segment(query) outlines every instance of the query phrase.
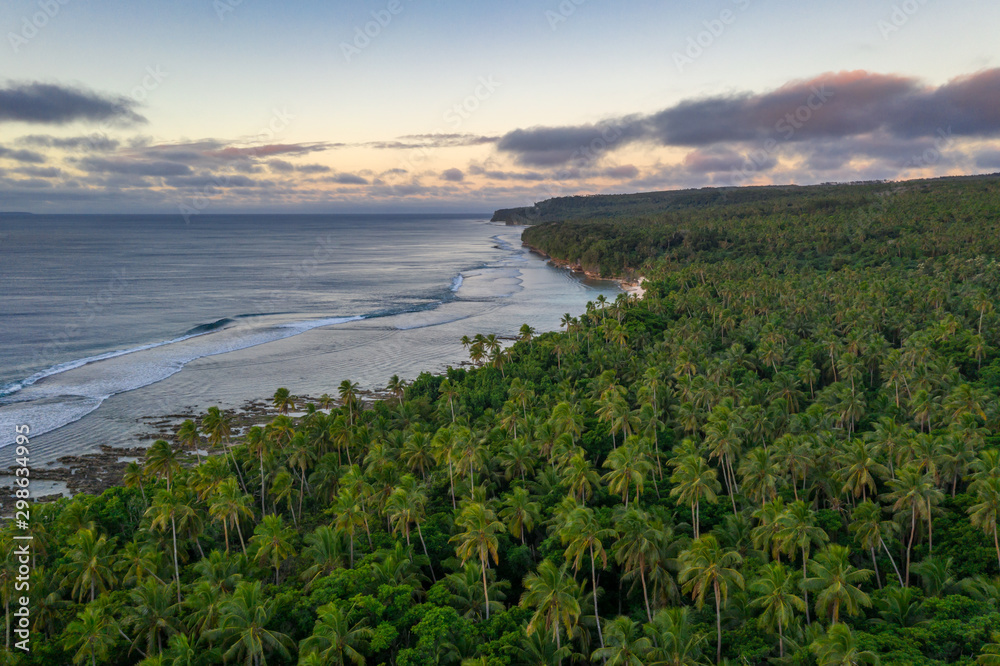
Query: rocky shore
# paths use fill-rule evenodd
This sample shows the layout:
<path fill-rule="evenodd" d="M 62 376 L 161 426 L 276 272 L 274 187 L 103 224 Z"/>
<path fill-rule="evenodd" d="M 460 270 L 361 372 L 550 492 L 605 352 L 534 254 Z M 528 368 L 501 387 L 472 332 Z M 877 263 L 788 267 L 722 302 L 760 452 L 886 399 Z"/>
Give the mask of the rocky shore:
<path fill-rule="evenodd" d="M 142 460 L 148 447 L 158 439 L 177 444 L 176 430 L 184 420 L 190 419 L 199 424 L 200 416 L 192 409 L 190 413 L 138 417 L 137 421 L 148 426 L 148 432 L 140 437 L 135 447 L 121 448 L 102 445 L 99 453 L 63 456 L 57 459 L 57 465 L 41 468 L 31 468 L 31 480 L 64 485 L 70 495 L 83 493 L 97 495 L 112 487 L 122 485 L 123 476 L 129 463 Z M 251 427 L 269 422 L 278 412 L 268 400 L 253 400 L 236 409 L 222 410 L 231 420 L 234 440 Z M 6 512 L 12 504 L 14 471 L 16 467 L 12 465 L 7 470 L 0 470 L 0 513 Z M 388 398 L 392 395 L 384 391 L 364 391 L 358 391 L 364 403 Z M 32 499 L 37 502 L 52 502 L 66 495 L 61 492 L 33 495 Z M 194 464 L 196 457 L 195 451 L 179 450 L 181 460 L 186 464 Z M 306 396 L 296 396 L 298 405 L 319 404 L 319 399 Z M 208 455 L 221 454 L 223 449 L 210 447 L 203 441 L 200 452 Z"/>

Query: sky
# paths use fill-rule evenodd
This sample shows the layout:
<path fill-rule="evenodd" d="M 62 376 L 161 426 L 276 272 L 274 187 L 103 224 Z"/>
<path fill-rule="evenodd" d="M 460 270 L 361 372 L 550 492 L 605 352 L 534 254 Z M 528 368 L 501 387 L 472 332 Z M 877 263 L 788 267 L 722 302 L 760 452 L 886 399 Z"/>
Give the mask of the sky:
<path fill-rule="evenodd" d="M 398 212 L 407 211 L 486 212 L 561 196 L 719 186 L 895 179 L 1000 172 L 1000 52 L 995 35 L 1000 5 L 979 0 L 849 0 L 808 2 L 779 0 L 474 0 L 159 0 L 5 0 L 0 19 L 0 210 L 51 213 Z"/>

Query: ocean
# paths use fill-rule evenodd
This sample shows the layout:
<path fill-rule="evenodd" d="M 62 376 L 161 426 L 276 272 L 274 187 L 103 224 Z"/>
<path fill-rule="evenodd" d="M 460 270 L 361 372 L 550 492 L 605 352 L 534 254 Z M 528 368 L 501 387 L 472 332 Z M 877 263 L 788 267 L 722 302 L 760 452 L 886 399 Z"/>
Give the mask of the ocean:
<path fill-rule="evenodd" d="M 541 332 L 558 329 L 562 313 L 580 314 L 600 293 L 612 298 L 619 292 L 613 283 L 583 281 L 568 271 L 552 267 L 520 245 L 521 228 L 489 222 L 486 217 L 445 215 L 203 215 L 185 220 L 179 216 L 61 216 L 0 217 L 0 467 L 12 465 L 15 425 L 30 425 L 32 463 L 51 464 L 58 456 L 91 453 L 103 445 L 123 447 L 145 443 L 150 429 L 140 418 L 204 411 L 209 405 L 235 409 L 249 401 L 269 397 L 279 386 L 299 395 L 333 394 L 343 378 L 358 382 L 364 388 L 381 389 L 394 373 L 408 380 L 425 370 L 439 371 L 468 359 L 460 337 L 478 333 L 514 336 L 524 322 Z"/>

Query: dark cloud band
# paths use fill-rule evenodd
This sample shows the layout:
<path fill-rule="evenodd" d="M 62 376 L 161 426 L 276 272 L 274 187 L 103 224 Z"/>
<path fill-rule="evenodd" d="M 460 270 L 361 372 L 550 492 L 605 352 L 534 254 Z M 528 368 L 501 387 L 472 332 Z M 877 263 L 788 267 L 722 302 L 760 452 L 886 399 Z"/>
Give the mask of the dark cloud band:
<path fill-rule="evenodd" d="M 144 118 L 135 111 L 136 102 L 127 98 L 110 96 L 52 84 L 28 83 L 0 88 L 0 122 L 17 122 L 60 125 L 78 121 L 100 122 L 105 121 L 128 125 L 146 122 Z"/>

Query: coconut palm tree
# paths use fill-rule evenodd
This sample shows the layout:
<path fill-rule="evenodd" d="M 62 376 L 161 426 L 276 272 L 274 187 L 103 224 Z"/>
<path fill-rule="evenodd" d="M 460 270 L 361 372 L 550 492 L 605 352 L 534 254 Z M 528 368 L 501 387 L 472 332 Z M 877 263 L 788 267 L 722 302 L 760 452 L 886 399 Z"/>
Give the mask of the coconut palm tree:
<path fill-rule="evenodd" d="M 341 536 L 330 527 L 326 525 L 320 525 L 316 530 L 305 537 L 305 546 L 301 552 L 301 556 L 310 565 L 302 572 L 302 579 L 306 581 L 307 590 L 316 579 L 330 574 L 344 565 L 343 540 Z"/>
<path fill-rule="evenodd" d="M 273 617 L 276 603 L 274 599 L 266 599 L 259 581 L 239 583 L 231 598 L 221 605 L 219 627 L 204 634 L 210 641 L 219 643 L 224 650 L 223 661 L 240 661 L 249 666 L 265 666 L 267 653 L 274 652 L 286 660 L 291 659 L 291 650 L 295 645 L 287 635 L 267 628 Z"/>
<path fill-rule="evenodd" d="M 572 456 L 563 468 L 561 477 L 563 482 L 568 486 L 569 493 L 582 503 L 592 496 L 595 488 L 599 487 L 601 478 L 586 458 L 579 453 Z"/>
<path fill-rule="evenodd" d="M 820 637 L 810 645 L 810 650 L 816 655 L 818 666 L 852 666 L 875 665 L 879 664 L 878 658 L 873 652 L 860 650 L 850 628 L 843 624 L 838 623 L 831 626 L 825 635 Z"/>
<path fill-rule="evenodd" d="M 809 576 L 802 581 L 803 588 L 817 592 L 815 605 L 818 616 L 823 618 L 830 617 L 832 625 L 838 623 L 841 610 L 850 615 L 860 614 L 862 608 L 871 607 L 871 601 L 867 594 L 862 591 L 859 586 L 868 581 L 873 572 L 866 569 L 857 569 L 849 562 L 849 548 L 838 545 L 831 545 L 817 554 L 809 564 Z"/>
<path fill-rule="evenodd" d="M 968 510 L 972 524 L 982 529 L 988 534 L 992 534 L 999 564 L 1000 564 L 1000 540 L 998 540 L 998 520 L 1000 520 L 1000 479 L 994 478 L 987 478 L 975 484 L 975 492 L 978 503 L 972 506 Z"/>
<path fill-rule="evenodd" d="M 178 443 L 183 447 L 195 451 L 199 466 L 201 463 L 200 450 L 201 439 L 197 426 L 192 419 L 186 419 L 179 427 L 176 433 Z"/>
<path fill-rule="evenodd" d="M 75 620 L 66 627 L 62 643 L 64 648 L 73 653 L 72 660 L 74 664 L 81 666 L 88 663 L 92 666 L 96 666 L 99 660 L 103 663 L 108 657 L 111 649 L 115 644 L 118 633 L 117 624 L 111 615 L 90 604 L 79 612 Z"/>
<path fill-rule="evenodd" d="M 122 476 L 122 485 L 126 488 L 139 488 L 144 506 L 148 505 L 144 489 L 146 478 L 146 474 L 143 468 L 135 461 L 132 461 L 127 464 Z"/>
<path fill-rule="evenodd" d="M 927 517 L 929 538 L 932 533 L 932 507 L 942 498 L 942 493 L 934 485 L 932 473 L 923 473 L 916 465 L 910 464 L 898 470 L 898 478 L 889 480 L 888 485 L 894 491 L 887 495 L 887 499 L 893 502 L 892 508 L 900 518 L 909 512 L 910 532 L 906 550 L 905 585 L 909 585 L 912 546 L 916 535 L 918 518 Z"/>
<path fill-rule="evenodd" d="M 390 379 L 385 389 L 391 392 L 397 399 L 400 405 L 402 405 L 403 397 L 406 386 L 406 382 L 400 379 L 398 375 L 394 374 Z"/>
<path fill-rule="evenodd" d="M 895 569 L 900 586 L 905 584 L 894 559 L 885 542 L 885 537 L 892 535 L 899 530 L 899 525 L 892 521 L 885 521 L 881 520 L 882 510 L 881 504 L 868 500 L 857 505 L 851 516 L 850 530 L 854 533 L 856 541 L 871 553 L 876 579 L 881 590 L 882 585 L 875 556 L 875 550 L 881 546 Z"/>
<path fill-rule="evenodd" d="M 826 543 L 829 538 L 825 531 L 816 525 L 816 514 L 803 501 L 798 501 L 791 504 L 778 520 L 780 526 L 778 537 L 786 553 L 792 556 L 798 551 L 802 556 L 803 579 L 808 577 L 807 567 L 809 560 L 809 555 L 813 546 L 820 546 Z M 810 623 L 808 589 L 804 589 L 804 599 L 806 606 L 806 621 Z"/>
<path fill-rule="evenodd" d="M 242 478 L 242 473 L 230 449 L 230 440 L 232 429 L 232 420 L 230 416 L 222 411 L 216 406 L 208 407 L 206 414 L 202 417 L 201 430 L 206 435 L 211 446 L 216 447 L 222 444 L 228 461 L 232 455 L 233 464 L 237 472 L 237 476 L 242 487 L 246 490 L 246 485 Z"/>
<path fill-rule="evenodd" d="M 994 633 L 991 636 L 991 642 L 984 645 L 981 653 L 976 659 L 976 663 L 980 666 L 1000 666 L 1000 634 Z"/>
<path fill-rule="evenodd" d="M 525 487 L 515 487 L 505 495 L 499 515 L 500 519 L 504 521 L 511 535 L 521 541 L 522 545 L 526 543 L 526 537 L 534 528 L 541 515 L 541 509 L 539 503 L 531 500 L 531 495 Z"/>
<path fill-rule="evenodd" d="M 360 411 L 360 405 L 358 392 L 359 388 L 359 384 L 345 379 L 339 384 L 338 391 L 342 405 L 347 412 L 348 420 L 348 426 L 353 427 L 357 412 Z"/>
<path fill-rule="evenodd" d="M 295 397 L 291 395 L 289 389 L 283 387 L 277 389 L 272 398 L 272 405 L 277 409 L 280 414 L 288 414 L 289 411 L 295 409 Z"/>
<path fill-rule="evenodd" d="M 886 478 L 890 476 L 889 470 L 877 460 L 875 448 L 873 444 L 864 440 L 856 439 L 850 442 L 846 450 L 837 457 L 836 461 L 841 467 L 837 473 L 839 480 L 843 482 L 842 493 L 848 493 L 855 498 L 861 497 L 862 501 L 866 500 L 869 491 L 875 494 L 877 489 L 876 478 Z"/>
<path fill-rule="evenodd" d="M 616 560 L 628 577 L 638 576 L 642 585 L 644 601 L 648 620 L 653 621 L 649 600 L 647 576 L 658 553 L 659 541 L 663 535 L 660 524 L 647 513 L 633 507 L 617 513 L 615 522 L 619 536 L 612 549 Z"/>
<path fill-rule="evenodd" d="M 129 593 L 130 604 L 125 605 L 123 623 L 136 634 L 131 647 L 138 648 L 141 641 L 145 649 L 143 653 L 147 655 L 162 654 L 165 640 L 178 631 L 177 615 L 181 605 L 173 603 L 169 588 L 150 578 Z"/>
<path fill-rule="evenodd" d="M 619 617 L 606 623 L 605 630 L 608 646 L 597 649 L 592 653 L 591 658 L 594 662 L 600 660 L 608 666 L 642 666 L 648 663 L 647 658 L 653 646 L 650 638 L 643 634 L 641 626 L 627 617 Z"/>
<path fill-rule="evenodd" d="M 558 567 L 548 559 L 539 564 L 537 572 L 529 574 L 524 580 L 525 590 L 519 604 L 525 608 L 533 608 L 535 611 L 528 623 L 526 631 L 530 635 L 538 631 L 545 633 L 551 632 L 557 646 L 557 650 L 561 648 L 561 636 L 564 628 L 570 636 L 581 614 L 578 598 L 580 594 L 580 586 L 567 570 L 567 566 Z"/>
<path fill-rule="evenodd" d="M 364 618 L 352 624 L 348 618 L 348 614 L 335 601 L 322 606 L 317 609 L 317 618 L 312 634 L 301 642 L 299 647 L 300 659 L 314 655 L 319 658 L 319 663 L 340 666 L 345 666 L 348 662 L 361 666 L 365 664 L 364 652 L 375 633 L 367 626 Z"/>
<path fill-rule="evenodd" d="M 645 625 L 644 632 L 653 641 L 653 646 L 648 655 L 648 659 L 653 663 L 668 666 L 703 666 L 707 663 L 703 657 L 703 650 L 708 640 L 706 634 L 693 630 L 694 621 L 691 615 L 689 607 L 677 607 L 658 610 L 654 616 L 653 621 Z"/>
<path fill-rule="evenodd" d="M 742 563 L 742 558 L 735 550 L 722 548 L 713 535 L 706 535 L 692 542 L 691 547 L 682 553 L 680 559 L 681 566 L 680 577 L 683 592 L 691 595 L 699 609 L 703 607 L 709 592 L 713 595 L 716 613 L 717 644 L 716 663 L 721 662 L 722 639 L 721 630 L 721 610 L 728 598 L 730 588 L 744 588 L 744 580 L 737 568 Z"/>
<path fill-rule="evenodd" d="M 716 470 L 710 467 L 705 459 L 699 455 L 686 455 L 674 460 L 671 464 L 675 469 L 669 481 L 675 486 L 670 490 L 670 496 L 676 496 L 678 504 L 690 505 L 692 514 L 693 534 L 695 539 L 700 538 L 700 505 L 703 500 L 711 504 L 717 503 L 721 485 L 717 479 Z"/>
<path fill-rule="evenodd" d="M 597 604 L 599 591 L 596 574 L 596 564 L 599 559 L 603 570 L 607 565 L 607 554 L 603 541 L 613 539 L 617 536 L 615 530 L 601 527 L 592 509 L 583 505 L 572 511 L 559 530 L 560 541 L 567 547 L 564 554 L 567 562 L 572 562 L 574 572 L 578 572 L 584 557 L 589 557 L 591 572 L 592 594 L 594 613 L 600 646 L 604 648 L 600 617 Z"/>
<path fill-rule="evenodd" d="M 367 533 L 367 519 L 365 511 L 359 499 L 357 492 L 344 487 L 339 494 L 334 504 L 329 510 L 334 515 L 334 527 L 339 533 L 348 535 L 349 545 L 350 567 L 354 567 L 354 549 L 355 535 L 360 528 L 364 528 Z"/>
<path fill-rule="evenodd" d="M 758 621 L 762 627 L 772 631 L 776 628 L 779 636 L 779 657 L 784 658 L 784 632 L 792 622 L 796 611 L 805 612 L 805 601 L 795 593 L 794 580 L 785 566 L 778 562 L 772 562 L 761 570 L 760 576 L 751 583 L 750 590 L 754 597 L 751 606 L 762 611 Z"/>
<path fill-rule="evenodd" d="M 235 478 L 231 477 L 219 485 L 216 493 L 212 495 L 209 504 L 209 515 L 214 519 L 222 523 L 224 530 L 226 553 L 229 553 L 229 534 L 228 529 L 230 524 L 235 525 L 243 552 L 246 555 L 246 546 L 240 525 L 241 519 L 252 519 L 254 515 L 250 507 L 251 501 L 250 497 L 242 493 L 237 484 Z"/>
<path fill-rule="evenodd" d="M 151 544 L 142 545 L 135 540 L 126 544 L 120 552 L 114 565 L 115 572 L 119 574 L 122 585 L 129 587 L 140 585 L 147 579 L 151 578 L 165 584 L 158 574 L 160 570 L 160 564 L 162 553 Z"/>
<path fill-rule="evenodd" d="M 504 529 L 503 523 L 497 520 L 494 512 L 483 504 L 478 502 L 470 502 L 462 509 L 454 524 L 462 530 L 449 540 L 456 543 L 456 553 L 463 565 L 474 557 L 478 559 L 480 564 L 484 594 L 486 602 L 486 620 L 488 620 L 490 609 L 486 571 L 490 557 L 498 565 L 498 533 Z"/>
<path fill-rule="evenodd" d="M 279 571 L 281 563 L 290 557 L 294 556 L 295 552 L 290 541 L 294 534 L 292 530 L 286 527 L 280 516 L 270 515 L 264 517 L 261 523 L 257 525 L 250 540 L 251 545 L 255 548 L 254 560 L 259 565 L 268 565 L 273 567 L 275 572 L 275 584 L 279 584 Z"/>
<path fill-rule="evenodd" d="M 425 492 L 417 483 L 416 479 L 410 475 L 405 475 L 400 481 L 400 485 L 393 490 L 386 502 L 386 512 L 393 527 L 393 532 L 402 531 L 409 547 L 410 524 L 415 525 L 425 555 L 433 578 L 436 583 L 436 577 L 431 559 L 422 533 L 421 524 L 426 518 L 426 505 L 428 500 Z"/>
<path fill-rule="evenodd" d="M 161 479 L 166 479 L 167 491 L 171 489 L 171 482 L 180 469 L 180 465 L 174 450 L 167 441 L 161 439 L 155 441 L 146 452 L 144 470 L 146 474 Z"/>
<path fill-rule="evenodd" d="M 628 508 L 630 489 L 635 487 L 635 498 L 638 503 L 646 478 L 651 474 L 653 467 L 646 457 L 639 452 L 637 439 L 633 438 L 621 447 L 612 451 L 602 466 L 611 470 L 601 478 L 608 484 L 610 491 L 621 494 L 625 507 Z"/>
<path fill-rule="evenodd" d="M 91 602 L 95 601 L 97 595 L 111 589 L 117 582 L 112 569 L 114 546 L 113 540 L 109 541 L 105 535 L 99 535 L 90 529 L 82 529 L 68 539 L 67 563 L 64 567 L 64 580 L 66 585 L 72 585 L 72 594 L 80 603 L 88 595 Z"/>
<path fill-rule="evenodd" d="M 183 528 L 186 523 L 191 520 L 194 510 L 189 499 L 184 493 L 161 490 L 156 493 L 153 503 L 146 512 L 146 517 L 151 518 L 150 529 L 166 532 L 169 528 L 172 541 L 172 548 L 177 598 L 177 602 L 181 603 L 181 589 L 179 571 L 177 537 L 179 524 Z"/>
<path fill-rule="evenodd" d="M 780 467 L 776 460 L 765 447 L 757 447 L 749 452 L 740 463 L 737 472 L 741 479 L 744 493 L 752 500 L 760 503 L 762 507 L 765 502 L 772 500 L 776 497 L 778 485 L 782 478 Z"/>

